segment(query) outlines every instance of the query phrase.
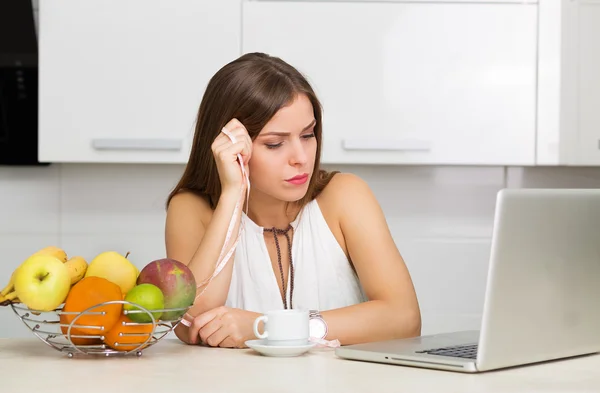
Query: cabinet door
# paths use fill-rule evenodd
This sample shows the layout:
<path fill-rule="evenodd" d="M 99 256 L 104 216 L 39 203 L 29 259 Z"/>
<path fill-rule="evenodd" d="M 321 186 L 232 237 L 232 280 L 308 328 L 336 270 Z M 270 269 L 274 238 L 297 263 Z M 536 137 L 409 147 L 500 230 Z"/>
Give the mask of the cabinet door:
<path fill-rule="evenodd" d="M 323 163 L 520 164 L 533 164 L 535 153 L 536 35 L 536 4 L 518 4 L 423 2 L 372 2 L 360 1 L 309 2 L 305 1 L 246 1 L 243 6 L 243 52 L 261 51 L 280 57 L 295 66 L 308 77 L 324 106 Z"/>
<path fill-rule="evenodd" d="M 183 163 L 187 161 L 197 111 L 208 80 L 222 66 L 240 55 L 241 3 L 237 0 L 202 1 L 191 0 L 45 0 L 40 2 L 40 38 L 39 43 L 40 65 L 40 160 L 54 162 L 150 162 Z"/>
<path fill-rule="evenodd" d="M 575 165 L 587 165 L 596 166 L 600 165 L 600 44 L 598 40 L 600 36 L 600 1 L 585 3 L 579 4 L 578 36 L 577 63 L 576 71 L 578 80 L 576 102 L 578 106 L 575 129 L 578 129 L 575 146 L 571 161 Z M 574 130 L 563 130 L 568 133 Z"/>

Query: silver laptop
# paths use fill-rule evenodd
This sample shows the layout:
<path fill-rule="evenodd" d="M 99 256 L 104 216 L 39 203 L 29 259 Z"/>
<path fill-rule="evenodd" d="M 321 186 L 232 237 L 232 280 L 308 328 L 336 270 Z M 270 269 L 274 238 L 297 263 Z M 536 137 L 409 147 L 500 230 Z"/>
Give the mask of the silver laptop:
<path fill-rule="evenodd" d="M 336 355 L 345 359 L 468 372 L 480 372 L 600 352 L 600 189 L 503 189 L 497 196 L 489 266 L 482 320 L 480 330 L 427 335 L 413 338 L 343 346 L 336 349 Z"/>

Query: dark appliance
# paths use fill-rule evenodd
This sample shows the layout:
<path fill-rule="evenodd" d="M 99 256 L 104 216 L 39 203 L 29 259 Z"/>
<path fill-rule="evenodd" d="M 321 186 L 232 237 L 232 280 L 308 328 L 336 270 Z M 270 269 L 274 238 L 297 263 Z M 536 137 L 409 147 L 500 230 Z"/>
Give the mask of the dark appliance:
<path fill-rule="evenodd" d="M 38 161 L 38 49 L 33 7 L 30 0 L 0 0 L 0 165 L 19 165 L 23 166 L 40 165 L 49 165 Z"/>

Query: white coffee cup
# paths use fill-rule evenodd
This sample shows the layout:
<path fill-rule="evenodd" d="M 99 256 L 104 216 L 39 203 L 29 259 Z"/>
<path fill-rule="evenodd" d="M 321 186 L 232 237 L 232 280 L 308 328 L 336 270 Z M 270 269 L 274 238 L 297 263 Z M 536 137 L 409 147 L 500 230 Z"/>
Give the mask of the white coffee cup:
<path fill-rule="evenodd" d="M 253 326 L 254 333 L 257 338 L 266 340 L 268 345 L 280 345 L 287 346 L 308 344 L 309 335 L 309 310 L 304 310 L 290 309 L 288 310 L 278 310 L 270 311 L 255 319 Z M 261 334 L 259 331 L 259 323 L 264 321 L 264 330 Z"/>

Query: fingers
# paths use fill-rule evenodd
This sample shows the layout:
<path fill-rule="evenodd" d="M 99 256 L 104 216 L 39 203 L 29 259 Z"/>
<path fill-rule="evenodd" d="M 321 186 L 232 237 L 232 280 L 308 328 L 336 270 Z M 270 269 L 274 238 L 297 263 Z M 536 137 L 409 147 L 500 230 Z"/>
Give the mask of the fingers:
<path fill-rule="evenodd" d="M 212 347 L 235 348 L 243 348 L 245 345 L 240 335 L 235 333 L 235 329 L 231 326 L 223 323 L 219 320 L 218 328 L 209 336 L 203 340 L 206 344 Z"/>
<path fill-rule="evenodd" d="M 238 119 L 234 118 L 230 120 L 224 127 L 227 131 L 231 132 L 236 129 L 238 128 L 242 128 L 245 132 L 245 127 Z"/>
<path fill-rule="evenodd" d="M 228 336 L 219 343 L 219 346 L 223 348 L 242 348 L 246 345 L 237 343 L 232 337 L 228 335 Z"/>
<path fill-rule="evenodd" d="M 217 331 L 223 327 L 223 323 L 219 317 L 213 319 L 207 323 L 199 330 L 198 335 L 200 337 L 201 341 L 210 345 L 213 346 L 214 336 L 209 342 L 209 338 L 213 336 Z M 218 341 L 217 344 L 218 346 Z"/>
<path fill-rule="evenodd" d="M 234 144 L 238 143 L 242 143 L 250 149 L 252 143 L 248 137 L 240 136 L 235 139 L 235 142 L 233 142 L 225 135 L 221 133 L 214 143 L 213 148 L 214 152 L 218 152 Z"/>
<path fill-rule="evenodd" d="M 199 331 L 208 323 L 215 319 L 219 319 L 222 315 L 226 313 L 226 307 L 220 307 L 208 311 L 199 315 L 195 317 L 193 322 L 189 329 L 189 339 L 191 344 L 197 344 L 200 339 L 199 335 Z"/>
<path fill-rule="evenodd" d="M 246 142 L 248 149 L 250 152 L 246 158 L 249 160 L 251 156 L 252 141 L 246 129 L 241 122 L 240 123 L 237 119 L 233 119 L 222 128 L 226 131 L 224 132 L 220 132 L 214 142 L 212 147 L 215 152 L 219 151 L 231 144 L 242 141 Z M 235 142 L 234 142 L 225 134 L 229 134 L 234 137 Z"/>
<path fill-rule="evenodd" d="M 222 133 L 215 139 L 215 143 L 213 145 L 213 151 L 217 152 L 231 145 L 236 143 L 241 142 L 245 143 L 249 151 L 251 151 L 252 143 L 251 139 L 244 128 L 237 128 L 228 133 L 234 137 L 235 142 L 233 142 L 226 134 Z"/>
<path fill-rule="evenodd" d="M 205 339 L 202 340 L 207 343 L 210 347 L 224 346 L 225 342 L 224 342 L 229 336 L 227 328 L 220 324 L 219 323 L 219 327 L 209 336 Z"/>
<path fill-rule="evenodd" d="M 241 154 L 245 162 L 247 155 L 249 157 L 250 151 L 246 143 L 242 142 L 237 142 L 234 144 L 228 146 L 216 153 L 220 160 L 225 161 L 237 161 L 237 154 Z"/>
<path fill-rule="evenodd" d="M 211 310 L 197 316 L 194 320 L 190 329 L 190 343 L 197 344 L 201 342 L 212 347 L 237 348 L 245 348 L 245 340 L 241 324 L 239 311 L 236 315 L 236 310 L 232 310 L 227 307 L 223 306 Z"/>
<path fill-rule="evenodd" d="M 189 340 L 190 344 L 196 344 L 200 341 L 199 332 L 202 327 L 203 327 L 203 323 L 199 321 L 198 317 L 196 317 L 192 323 L 188 330 Z"/>
<path fill-rule="evenodd" d="M 247 164 L 250 159 L 252 155 L 252 147 L 251 143 L 244 141 L 239 141 L 232 144 L 229 140 L 220 146 L 214 149 L 214 153 L 215 157 L 219 157 L 221 161 L 226 161 L 230 160 L 233 161 L 237 160 L 237 154 L 241 154 L 244 164 Z"/>
<path fill-rule="evenodd" d="M 193 322 L 188 331 L 190 343 L 197 344 L 200 339 L 198 333 L 202 327 L 215 318 L 218 314 L 218 309 L 215 308 L 199 315 L 195 317 Z"/>

